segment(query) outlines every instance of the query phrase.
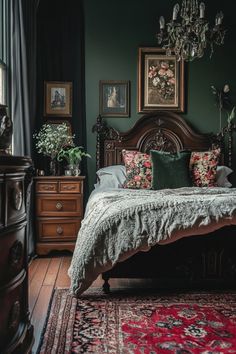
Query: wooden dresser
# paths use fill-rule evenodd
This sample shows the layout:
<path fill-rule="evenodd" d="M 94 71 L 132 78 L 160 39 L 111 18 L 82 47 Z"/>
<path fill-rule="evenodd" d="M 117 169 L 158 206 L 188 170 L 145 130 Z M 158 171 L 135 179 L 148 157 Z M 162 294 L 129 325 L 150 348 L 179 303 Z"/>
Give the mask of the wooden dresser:
<path fill-rule="evenodd" d="M 43 177 L 35 177 L 36 199 L 36 214 L 37 236 L 36 253 L 43 256 L 53 250 L 66 250 L 73 251 L 83 215 L 83 185 L 85 177 L 81 176 L 76 177 L 68 176 L 45 176 Z"/>
<path fill-rule="evenodd" d="M 22 354 L 30 352 L 33 342 L 33 328 L 30 323 L 28 309 L 28 262 L 26 224 L 27 226 L 27 207 L 29 199 L 32 172 L 31 167 L 31 162 L 30 158 L 9 156 L 0 156 L 0 353 L 8 354 L 12 353 Z"/>

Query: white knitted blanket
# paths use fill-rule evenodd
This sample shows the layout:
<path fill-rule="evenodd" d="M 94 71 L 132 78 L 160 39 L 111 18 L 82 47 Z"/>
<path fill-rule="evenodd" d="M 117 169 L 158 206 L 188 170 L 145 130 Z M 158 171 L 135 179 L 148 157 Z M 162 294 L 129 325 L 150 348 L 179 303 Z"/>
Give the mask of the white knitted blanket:
<path fill-rule="evenodd" d="M 99 274 L 112 268 L 116 263 L 124 260 L 141 250 L 146 250 L 161 241 L 171 239 L 176 231 L 181 232 L 191 231 L 192 228 L 206 226 L 214 222 L 217 229 L 226 225 L 236 224 L 236 189 L 216 188 L 180 188 L 178 189 L 156 191 L 144 190 L 117 189 L 95 194 L 89 199 L 86 216 L 82 223 L 78 236 L 72 262 L 68 272 L 71 279 L 71 289 L 75 295 L 79 295 L 89 287 Z"/>

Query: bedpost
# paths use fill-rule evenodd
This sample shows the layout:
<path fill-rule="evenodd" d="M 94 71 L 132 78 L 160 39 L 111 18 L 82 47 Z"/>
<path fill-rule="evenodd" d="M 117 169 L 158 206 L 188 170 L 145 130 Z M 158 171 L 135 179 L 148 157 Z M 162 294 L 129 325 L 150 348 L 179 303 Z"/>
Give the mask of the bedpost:
<path fill-rule="evenodd" d="M 233 160 L 233 132 L 236 131 L 236 125 L 231 123 L 230 123 L 227 128 L 228 136 L 228 165 L 231 169 L 232 166 Z"/>
<path fill-rule="evenodd" d="M 101 152 L 102 146 L 101 142 L 102 136 L 102 135 L 104 132 L 105 128 L 105 124 L 102 120 L 102 116 L 100 115 L 98 115 L 96 122 L 97 123 L 93 125 L 92 130 L 93 134 L 95 132 L 97 133 L 96 142 L 96 170 L 98 170 L 100 168 L 102 151 Z"/>
<path fill-rule="evenodd" d="M 104 167 L 104 143 L 103 143 L 105 139 L 114 140 L 121 140 L 121 138 L 119 132 L 115 129 L 111 127 L 103 120 L 101 115 L 99 114 L 96 121 L 96 124 L 93 125 L 92 130 L 93 134 L 95 132 L 97 133 L 96 144 L 96 170 L 101 169 L 99 168 Z"/>
<path fill-rule="evenodd" d="M 223 142 L 224 144 L 225 137 L 227 140 L 227 163 L 228 167 L 232 168 L 233 160 L 233 132 L 236 131 L 236 124 L 229 123 L 228 125 L 223 128 L 221 132 L 217 135 L 217 137 L 221 143 L 221 146 Z"/>

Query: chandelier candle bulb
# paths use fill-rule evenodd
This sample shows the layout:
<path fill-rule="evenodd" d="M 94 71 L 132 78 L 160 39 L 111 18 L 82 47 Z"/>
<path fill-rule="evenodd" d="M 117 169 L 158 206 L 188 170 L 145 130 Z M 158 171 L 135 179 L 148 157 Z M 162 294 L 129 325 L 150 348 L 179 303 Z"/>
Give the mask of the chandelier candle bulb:
<path fill-rule="evenodd" d="M 163 30 L 165 27 L 165 20 L 163 16 L 161 16 L 159 20 L 160 26 L 160 30 Z"/>
<path fill-rule="evenodd" d="M 201 2 L 200 5 L 200 18 L 203 19 L 205 15 L 205 3 Z"/>
<path fill-rule="evenodd" d="M 222 12 L 218 12 L 220 13 L 217 13 L 215 22 L 216 26 L 221 25 L 223 21 L 223 18 L 224 16 Z"/>
<path fill-rule="evenodd" d="M 178 13 L 180 8 L 179 5 L 180 4 L 176 4 L 173 9 L 173 21 L 177 20 Z"/>

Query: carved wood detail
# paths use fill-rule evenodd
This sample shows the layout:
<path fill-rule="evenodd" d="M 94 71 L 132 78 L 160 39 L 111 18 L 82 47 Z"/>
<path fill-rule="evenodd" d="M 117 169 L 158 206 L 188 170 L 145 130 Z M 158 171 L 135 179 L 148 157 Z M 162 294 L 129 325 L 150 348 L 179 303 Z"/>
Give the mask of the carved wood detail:
<path fill-rule="evenodd" d="M 19 301 L 15 301 L 13 305 L 12 306 L 9 317 L 8 326 L 9 330 L 11 331 L 15 331 L 19 324 L 20 318 L 20 312 L 21 308 L 20 303 Z"/>
<path fill-rule="evenodd" d="M 9 252 L 9 259 L 8 257 L 9 266 L 13 268 L 16 267 L 21 260 L 23 256 L 24 252 L 23 245 L 21 241 L 17 240 L 10 249 Z"/>
<path fill-rule="evenodd" d="M 23 201 L 23 193 L 22 186 L 20 182 L 16 182 L 13 188 L 12 193 L 12 197 L 11 201 L 13 206 L 15 210 L 19 211 L 21 208 Z"/>
<path fill-rule="evenodd" d="M 97 132 L 96 161 L 97 169 L 106 166 L 120 163 L 121 161 L 120 156 L 122 149 L 143 151 L 144 152 L 153 149 L 168 151 L 172 152 L 179 150 L 190 150 L 201 151 L 210 149 L 215 138 L 212 134 L 201 134 L 197 133 L 188 125 L 186 121 L 177 114 L 165 111 L 166 112 L 155 112 L 145 115 L 139 119 L 133 127 L 129 131 L 122 133 L 113 128 L 109 127 L 105 121 L 99 116 L 96 123 L 93 128 L 93 132 Z"/>

